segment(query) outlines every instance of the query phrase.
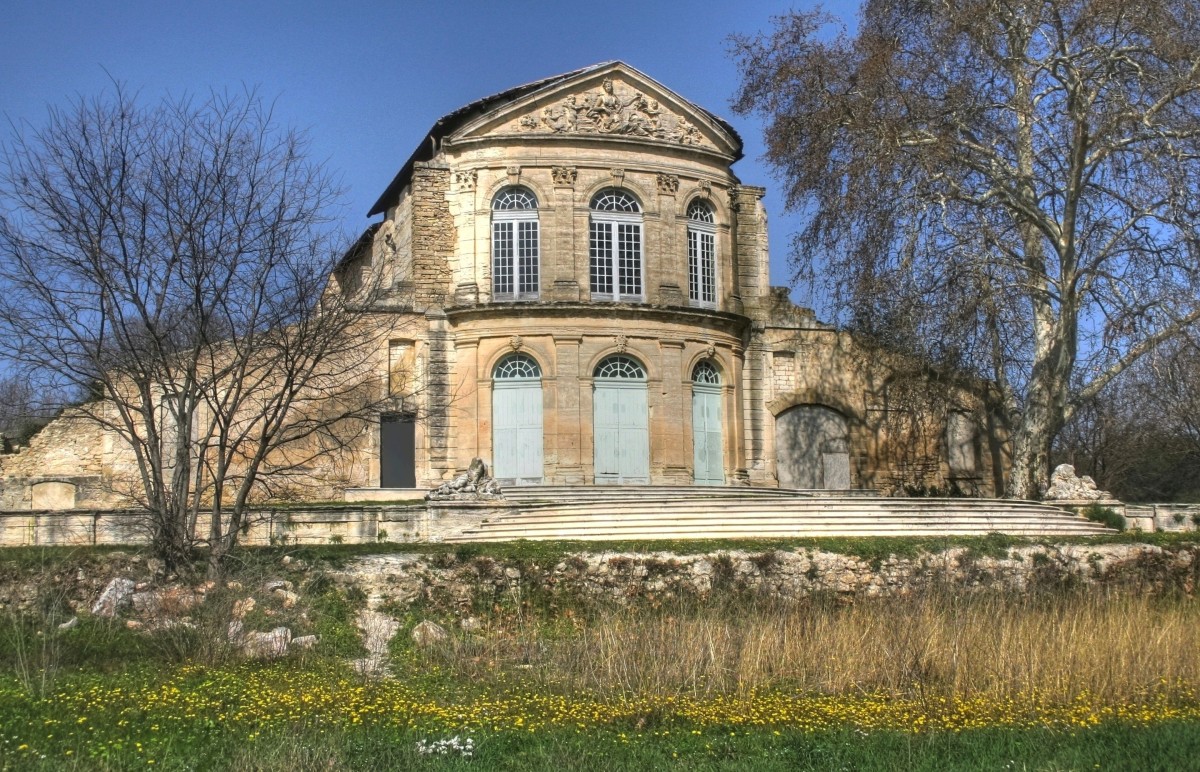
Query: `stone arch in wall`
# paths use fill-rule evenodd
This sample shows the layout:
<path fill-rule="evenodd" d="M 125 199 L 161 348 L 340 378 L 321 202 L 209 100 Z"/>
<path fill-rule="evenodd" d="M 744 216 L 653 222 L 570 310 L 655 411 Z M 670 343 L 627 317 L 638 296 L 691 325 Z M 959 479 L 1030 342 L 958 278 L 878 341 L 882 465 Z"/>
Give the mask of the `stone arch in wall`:
<path fill-rule="evenodd" d="M 790 407 L 775 416 L 775 445 L 777 476 L 780 487 L 810 489 L 844 490 L 851 487 L 850 467 L 849 422 L 842 412 L 822 404 L 803 404 Z"/>

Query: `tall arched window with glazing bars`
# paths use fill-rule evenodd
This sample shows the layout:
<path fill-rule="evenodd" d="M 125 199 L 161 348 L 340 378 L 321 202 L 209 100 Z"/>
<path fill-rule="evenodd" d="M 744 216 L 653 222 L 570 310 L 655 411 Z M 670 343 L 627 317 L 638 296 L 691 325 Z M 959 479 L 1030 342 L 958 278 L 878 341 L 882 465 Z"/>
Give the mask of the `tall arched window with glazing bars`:
<path fill-rule="evenodd" d="M 623 190 L 609 188 L 600 191 L 592 198 L 589 237 L 591 298 L 597 300 L 644 301 L 642 246 L 642 209 L 634 197 Z"/>
<path fill-rule="evenodd" d="M 494 300 L 522 300 L 538 298 L 540 290 L 540 267 L 538 205 L 537 199 L 531 191 L 522 187 L 509 187 L 501 190 L 495 197 L 492 204 L 492 292 Z"/>
<path fill-rule="evenodd" d="M 687 211 L 687 233 L 689 305 L 703 307 L 716 308 L 716 242 L 715 217 L 713 209 L 707 202 L 696 200 L 689 205 Z"/>

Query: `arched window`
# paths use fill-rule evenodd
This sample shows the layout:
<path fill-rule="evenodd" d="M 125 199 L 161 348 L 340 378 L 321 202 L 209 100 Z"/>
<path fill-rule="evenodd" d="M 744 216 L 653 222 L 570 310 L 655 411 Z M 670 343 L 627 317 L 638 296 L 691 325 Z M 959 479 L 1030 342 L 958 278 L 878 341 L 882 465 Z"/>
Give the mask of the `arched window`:
<path fill-rule="evenodd" d="M 695 384 L 710 385 L 720 385 L 720 380 L 719 373 L 713 365 L 706 361 L 698 362 L 693 370 L 692 379 Z"/>
<path fill-rule="evenodd" d="M 596 366 L 593 377 L 601 379 L 614 379 L 641 380 L 646 378 L 645 370 L 639 362 L 627 356 L 617 355 L 606 358 Z"/>
<path fill-rule="evenodd" d="M 631 195 L 622 190 L 610 188 L 599 191 L 593 198 L 591 204 L 590 241 L 590 273 L 591 297 L 595 300 L 616 300 L 639 301 L 644 299 L 642 269 L 642 215 L 640 205 Z"/>
<path fill-rule="evenodd" d="M 541 378 L 541 371 L 539 365 L 531 357 L 521 354 L 515 354 L 507 357 L 498 364 L 493 372 L 496 380 L 526 379 Z"/>
<path fill-rule="evenodd" d="M 506 187 L 495 196 L 492 206 L 492 270 L 493 300 L 537 299 L 540 287 L 538 202 L 533 193 L 524 187 Z"/>
<path fill-rule="evenodd" d="M 715 217 L 712 207 L 704 201 L 696 200 L 689 205 L 687 212 L 687 229 L 689 292 L 689 304 L 693 306 L 708 307 L 716 307 Z"/>

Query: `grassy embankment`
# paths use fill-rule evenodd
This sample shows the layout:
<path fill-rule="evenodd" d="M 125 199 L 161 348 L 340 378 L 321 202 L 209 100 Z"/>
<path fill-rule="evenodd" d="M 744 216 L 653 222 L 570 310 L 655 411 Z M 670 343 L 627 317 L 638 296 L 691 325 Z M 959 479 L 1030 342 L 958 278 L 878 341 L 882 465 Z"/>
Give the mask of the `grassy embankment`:
<path fill-rule="evenodd" d="M 318 649 L 272 664 L 238 662 L 221 640 L 230 605 L 245 592 L 217 587 L 190 616 L 195 625 L 147 633 L 89 617 L 67 632 L 56 628 L 68 615 L 49 577 L 78 569 L 79 552 L 0 551 L 5 577 L 21 571 L 46 588 L 35 610 L 5 613 L 0 653 L 0 767 L 19 769 L 229 768 L 233 769 L 454 768 L 503 769 L 784 769 L 1154 769 L 1195 769 L 1200 757 L 1200 605 L 1184 591 L 1153 597 L 1126 591 L 1040 590 L 1021 595 L 963 594 L 939 590 L 904 599 L 856 600 L 823 596 L 786 605 L 731 592 L 700 600 L 668 600 L 617 607 L 581 598 L 549 604 L 514 594 L 473 609 L 483 627 L 469 634 L 450 624 L 457 611 L 445 606 L 395 610 L 404 624 L 392 647 L 392 679 L 368 683 L 344 663 L 361 652 L 351 625 L 361 595 L 332 587 L 319 567 L 362 551 L 351 546 L 288 551 L 309 562 L 300 605 L 289 611 L 263 603 L 259 627 L 285 622 L 323 634 Z M 281 550 L 250 551 L 234 579 L 247 588 L 276 573 Z M 569 550 L 571 545 L 488 546 L 482 552 L 503 559 L 548 560 Z M 423 618 L 441 619 L 453 633 L 449 640 L 428 649 L 415 648 L 406 632 Z M 456 738 L 474 750 L 422 753 L 420 744 Z M 886 539 L 843 545 L 869 556 L 887 549 Z M 996 539 L 973 542 L 979 550 L 997 549 Z"/>

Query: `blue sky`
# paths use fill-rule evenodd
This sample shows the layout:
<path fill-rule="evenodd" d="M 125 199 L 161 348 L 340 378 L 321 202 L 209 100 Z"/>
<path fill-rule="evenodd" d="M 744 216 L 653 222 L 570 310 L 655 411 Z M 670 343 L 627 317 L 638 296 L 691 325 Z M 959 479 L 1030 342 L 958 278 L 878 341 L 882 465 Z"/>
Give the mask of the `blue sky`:
<path fill-rule="evenodd" d="M 0 112 L 8 121 L 41 124 L 48 105 L 62 105 L 75 96 L 99 94 L 118 80 L 138 90 L 146 99 L 252 86 L 274 101 L 281 122 L 308 130 L 314 155 L 342 176 L 347 192 L 346 227 L 356 230 L 366 226 L 368 210 L 436 118 L 475 99 L 526 82 L 605 60 L 622 59 L 689 99 L 729 119 L 745 139 L 747 156 L 734 167 L 744 182 L 768 187 L 774 284 L 786 284 L 788 239 L 798 221 L 784 212 L 776 183 L 760 160 L 762 146 L 760 121 L 734 116 L 728 106 L 738 84 L 736 68 L 727 53 L 727 35 L 767 30 L 772 17 L 793 7 L 778 0 L 642 0 L 489 2 L 485 0 L 337 3 L 296 0 L 291 2 L 130 0 L 78 2 L 6 0 L 0 30 Z M 826 9 L 853 22 L 857 1 L 825 2 Z"/>

